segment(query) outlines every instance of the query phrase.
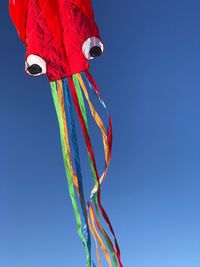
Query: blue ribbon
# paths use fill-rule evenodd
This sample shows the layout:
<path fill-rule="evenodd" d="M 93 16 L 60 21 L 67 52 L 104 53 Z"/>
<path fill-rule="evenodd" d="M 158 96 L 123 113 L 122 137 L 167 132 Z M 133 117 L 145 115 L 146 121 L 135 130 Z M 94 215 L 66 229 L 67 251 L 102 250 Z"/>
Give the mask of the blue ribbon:
<path fill-rule="evenodd" d="M 79 193 L 82 200 L 80 200 L 83 215 L 84 219 L 84 225 L 82 229 L 82 232 L 85 237 L 87 241 L 87 245 L 90 253 L 91 255 L 91 239 L 87 218 L 86 210 L 87 208 L 85 204 L 85 199 L 83 189 L 82 175 L 80 162 L 80 158 L 78 144 L 76 130 L 74 115 L 74 111 L 73 109 L 71 95 L 67 79 L 63 79 L 62 81 L 63 85 L 65 99 L 67 112 L 67 115 L 69 123 L 69 129 L 72 142 L 72 144 L 74 152 L 74 160 L 76 171 L 77 176 L 79 184 Z"/>

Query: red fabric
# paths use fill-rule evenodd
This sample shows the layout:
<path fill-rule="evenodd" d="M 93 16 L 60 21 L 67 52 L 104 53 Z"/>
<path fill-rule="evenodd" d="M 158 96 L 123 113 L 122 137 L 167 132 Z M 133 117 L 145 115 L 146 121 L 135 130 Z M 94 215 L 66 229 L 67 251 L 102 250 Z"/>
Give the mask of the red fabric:
<path fill-rule="evenodd" d="M 91 0 L 73 0 L 74 4 L 82 10 L 86 16 L 87 16 L 91 19 L 93 19 L 94 15 L 91 3 Z"/>
<path fill-rule="evenodd" d="M 70 75 L 84 71 L 89 69 L 88 61 L 84 56 L 82 52 L 82 44 L 90 37 L 95 37 L 100 38 L 99 31 L 94 19 L 93 12 L 90 0 L 83 0 L 85 1 L 76 0 L 20 0 L 21 4 L 14 5 L 14 0 L 10 4 L 10 12 L 15 25 L 20 35 L 21 39 L 26 40 L 27 52 L 26 57 L 32 53 L 41 57 L 47 62 L 47 76 L 50 81 L 60 79 Z"/>
<path fill-rule="evenodd" d="M 9 3 L 9 10 L 11 18 L 16 28 L 21 39 L 23 43 L 25 43 L 26 37 L 26 24 L 27 8 L 27 4 L 28 0 L 10 0 Z"/>
<path fill-rule="evenodd" d="M 57 41 L 62 40 L 62 35 L 60 23 L 58 13 L 59 15 L 59 6 L 57 1 L 53 0 L 48 0 L 48 5 L 46 0 L 38 0 L 40 12 L 42 12 L 42 14 L 46 21 L 49 29 L 54 38 L 56 38 Z"/>

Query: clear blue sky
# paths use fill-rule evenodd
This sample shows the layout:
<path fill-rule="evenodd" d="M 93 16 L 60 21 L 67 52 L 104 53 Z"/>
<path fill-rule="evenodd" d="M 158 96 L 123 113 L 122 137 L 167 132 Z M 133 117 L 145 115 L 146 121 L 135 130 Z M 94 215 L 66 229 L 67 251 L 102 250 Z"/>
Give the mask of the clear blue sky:
<path fill-rule="evenodd" d="M 200 2 L 193 0 L 170 0 L 166 1 L 154 0 L 100 1 L 94 0 L 95 13 L 106 48 L 104 56 L 93 63 L 91 71 L 100 86 L 113 118 L 114 126 L 114 142 L 112 162 L 108 177 L 102 189 L 103 203 L 111 219 L 120 243 L 124 267 L 200 267 L 200 106 Z M 20 42 L 8 16 L 7 1 L 0 1 L 1 22 L 0 65 L 1 80 L 0 95 L 0 249 L 0 267 L 85 267 L 84 249 L 76 234 L 75 223 L 67 188 L 63 166 L 57 122 L 48 83 L 45 78 L 32 79 L 24 74 L 24 49 Z"/>

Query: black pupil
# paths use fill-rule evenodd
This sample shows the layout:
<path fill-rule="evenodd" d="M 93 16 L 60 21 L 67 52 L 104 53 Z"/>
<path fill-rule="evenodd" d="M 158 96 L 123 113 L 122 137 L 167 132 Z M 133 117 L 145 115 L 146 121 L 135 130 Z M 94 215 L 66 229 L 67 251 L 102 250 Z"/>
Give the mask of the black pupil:
<path fill-rule="evenodd" d="M 90 53 L 91 57 L 97 57 L 101 55 L 102 53 L 102 51 L 100 47 L 99 46 L 95 46 L 90 49 Z"/>
<path fill-rule="evenodd" d="M 38 65 L 36 64 L 32 64 L 34 65 L 29 66 L 27 70 L 28 70 L 30 74 L 34 75 L 39 74 L 42 72 L 42 68 Z"/>

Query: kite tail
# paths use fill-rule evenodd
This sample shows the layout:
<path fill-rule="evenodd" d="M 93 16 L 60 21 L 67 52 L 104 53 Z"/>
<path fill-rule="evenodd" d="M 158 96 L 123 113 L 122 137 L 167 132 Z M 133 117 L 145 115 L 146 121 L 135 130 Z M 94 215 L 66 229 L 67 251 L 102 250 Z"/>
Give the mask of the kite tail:
<path fill-rule="evenodd" d="M 102 250 L 109 267 L 119 267 L 117 266 L 123 267 L 121 260 L 120 251 L 114 231 L 110 221 L 101 203 L 101 185 L 106 176 L 111 158 L 112 142 L 112 120 L 108 113 L 109 122 L 108 129 L 106 129 L 101 119 L 90 100 L 85 81 L 90 89 L 95 93 L 100 102 L 107 111 L 106 105 L 101 98 L 99 90 L 97 86 L 89 72 L 79 74 L 75 74 L 65 79 L 54 82 L 51 82 L 52 93 L 60 127 L 60 131 L 63 154 L 70 195 L 74 211 L 79 235 L 84 244 L 87 256 L 87 267 L 91 266 L 91 261 L 94 267 L 95 266 L 91 258 L 91 244 L 90 233 L 91 233 L 95 241 L 98 266 L 102 267 L 99 251 L 99 245 Z M 72 103 L 71 97 L 72 98 L 81 127 L 87 148 L 91 171 L 93 176 L 94 186 L 91 191 L 90 198 L 86 205 L 84 194 L 79 154 Z M 105 159 L 105 168 L 102 175 L 99 177 L 94 153 L 90 137 L 87 117 L 84 98 L 86 100 L 93 118 L 100 130 L 102 137 Z M 114 239 L 114 245 L 111 239 L 102 226 L 101 215 L 108 225 Z M 70 151 L 70 145 L 67 125 L 69 123 L 71 145 L 73 149 L 74 162 L 76 173 L 74 172 Z M 76 200 L 77 195 L 80 199 L 80 204 L 84 221 L 84 226 L 82 225 L 81 218 L 78 208 L 78 204 Z M 66 120 L 65 107 L 67 110 L 67 123 Z M 75 195 L 74 187 L 75 187 L 77 194 Z M 103 237 L 104 241 L 102 240 L 101 236 Z"/>
<path fill-rule="evenodd" d="M 64 100 L 63 88 L 62 81 L 61 80 L 50 83 L 52 91 L 52 94 L 57 115 L 60 129 L 60 133 L 62 149 L 63 156 L 66 175 L 68 184 L 69 192 L 75 216 L 77 227 L 78 234 L 82 241 L 84 245 L 87 257 L 87 267 L 91 267 L 91 245 L 90 236 L 88 228 L 87 219 L 86 220 L 85 227 L 83 226 L 79 209 L 74 188 L 74 185 L 77 193 L 80 197 L 81 201 L 81 205 L 83 212 L 84 217 L 87 218 L 86 209 L 84 206 L 84 197 L 81 185 L 81 175 L 78 179 L 73 169 L 70 147 L 66 117 L 65 111 Z M 85 229 L 86 227 L 87 237 L 84 233 Z M 78 171 L 78 164 L 77 166 L 76 165 Z M 77 173 L 80 175 L 80 172 Z"/>

